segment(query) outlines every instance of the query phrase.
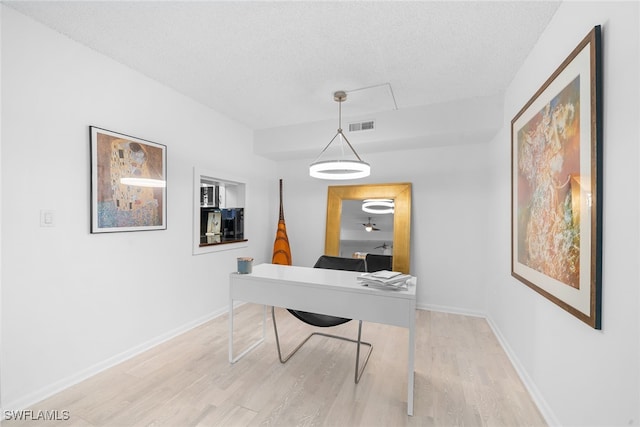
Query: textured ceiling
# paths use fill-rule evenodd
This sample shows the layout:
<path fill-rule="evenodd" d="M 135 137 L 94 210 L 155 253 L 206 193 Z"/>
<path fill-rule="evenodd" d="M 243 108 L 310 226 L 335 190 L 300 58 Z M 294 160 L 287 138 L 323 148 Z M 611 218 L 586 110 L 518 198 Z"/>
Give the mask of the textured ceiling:
<path fill-rule="evenodd" d="M 559 3 L 538 1 L 462 2 L 457 1 L 301 2 L 135 1 L 81 1 L 57 2 L 3 1 L 7 5 L 84 44 L 254 129 L 262 129 L 336 118 L 336 107 L 331 94 L 340 88 L 349 91 L 348 112 L 353 115 L 434 104 L 502 93 L 556 11 Z"/>

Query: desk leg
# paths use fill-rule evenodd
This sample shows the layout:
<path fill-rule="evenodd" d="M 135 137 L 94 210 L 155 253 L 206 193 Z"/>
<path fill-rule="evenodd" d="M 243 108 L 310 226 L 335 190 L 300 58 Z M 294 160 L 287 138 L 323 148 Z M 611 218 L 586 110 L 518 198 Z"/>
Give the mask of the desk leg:
<path fill-rule="evenodd" d="M 233 320 L 234 306 L 233 299 L 230 299 L 229 304 L 229 318 L 228 345 L 228 349 L 229 353 L 228 354 L 229 362 L 233 364 Z"/>
<path fill-rule="evenodd" d="M 262 337 L 255 342 L 242 352 L 236 357 L 234 359 L 233 352 L 233 324 L 234 308 L 233 299 L 230 299 L 229 308 L 229 362 L 233 364 L 239 360 L 256 347 L 264 341 L 266 336 L 266 325 L 267 305 L 263 306 L 263 316 Z"/>
<path fill-rule="evenodd" d="M 407 404 L 407 412 L 409 416 L 413 416 L 414 396 L 414 375 L 415 343 L 415 318 L 413 318 L 411 324 L 409 328 L 409 337 L 408 360 L 408 381 Z"/>

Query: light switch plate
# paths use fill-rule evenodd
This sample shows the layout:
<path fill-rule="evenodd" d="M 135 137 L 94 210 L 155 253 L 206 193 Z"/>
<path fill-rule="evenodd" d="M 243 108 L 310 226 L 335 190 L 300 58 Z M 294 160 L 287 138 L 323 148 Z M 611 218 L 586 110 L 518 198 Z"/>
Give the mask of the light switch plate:
<path fill-rule="evenodd" d="M 40 226 L 43 227 L 54 227 L 55 225 L 55 220 L 54 211 L 52 210 L 40 210 Z"/>

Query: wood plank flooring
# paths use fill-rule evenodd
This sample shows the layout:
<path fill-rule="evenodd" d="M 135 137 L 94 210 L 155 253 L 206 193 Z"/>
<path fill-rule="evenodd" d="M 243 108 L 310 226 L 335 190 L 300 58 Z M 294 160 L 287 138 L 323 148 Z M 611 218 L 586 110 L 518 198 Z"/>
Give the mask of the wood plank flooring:
<path fill-rule="evenodd" d="M 62 426 L 66 427 L 133 426 L 480 426 L 542 426 L 546 424 L 497 341 L 485 319 L 419 310 L 417 316 L 414 417 L 406 415 L 407 331 L 401 328 L 371 323 L 363 323 L 363 339 L 374 344 L 373 352 L 359 385 L 354 384 L 355 344 L 322 337 L 313 337 L 287 364 L 281 365 L 277 358 L 272 323 L 268 317 L 266 341 L 234 365 L 228 363 L 227 316 L 222 316 L 70 388 L 34 406 L 30 410 L 69 411 L 70 419 L 65 421 L 4 421 L 2 426 Z M 236 329 L 236 349 L 241 350 L 261 334 L 262 306 L 247 304 L 239 309 L 234 317 Z M 277 316 L 282 345 L 286 353 L 312 330 L 282 309 L 277 309 Z M 338 334 L 356 336 L 358 322 L 351 322 L 331 330 Z"/>

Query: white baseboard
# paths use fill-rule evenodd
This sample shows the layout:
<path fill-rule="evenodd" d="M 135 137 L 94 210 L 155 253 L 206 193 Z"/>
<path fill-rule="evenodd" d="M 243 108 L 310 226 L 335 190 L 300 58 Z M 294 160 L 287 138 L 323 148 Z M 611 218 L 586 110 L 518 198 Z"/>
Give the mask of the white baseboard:
<path fill-rule="evenodd" d="M 119 364 L 140 354 L 154 347 L 180 335 L 228 312 L 228 307 L 223 308 L 208 314 L 167 332 L 96 364 L 72 375 L 12 401 L 8 402 L 3 402 L 4 410 L 21 410 L 29 407 L 63 390 L 81 382 L 101 372 Z"/>
<path fill-rule="evenodd" d="M 423 310 L 439 312 L 463 315 L 477 317 L 481 317 L 486 318 L 486 313 L 479 311 L 463 309 L 455 307 L 434 305 L 428 304 L 419 304 L 416 308 Z"/>
<path fill-rule="evenodd" d="M 490 317 L 486 316 L 487 321 L 503 349 L 507 355 L 516 371 L 548 425 L 549 426 L 560 426 L 560 423 L 534 382 L 531 378 L 522 364 L 511 348 L 499 329 Z"/>
<path fill-rule="evenodd" d="M 490 316 L 483 312 L 478 311 L 466 310 L 454 307 L 430 305 L 419 305 L 417 309 L 478 317 L 485 318 L 491 328 L 499 343 L 505 352 L 516 372 L 525 386 L 546 422 L 549 426 L 559 426 L 561 425 L 557 418 L 535 384 L 499 329 Z"/>

